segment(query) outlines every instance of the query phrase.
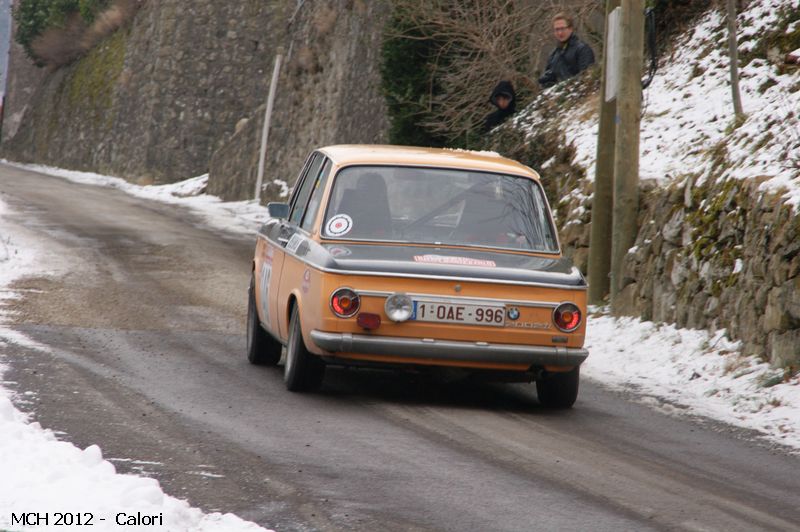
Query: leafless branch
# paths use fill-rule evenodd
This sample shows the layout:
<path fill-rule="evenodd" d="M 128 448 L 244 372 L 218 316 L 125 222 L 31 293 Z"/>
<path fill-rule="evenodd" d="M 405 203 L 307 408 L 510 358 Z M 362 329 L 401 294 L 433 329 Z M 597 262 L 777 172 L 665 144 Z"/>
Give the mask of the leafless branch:
<path fill-rule="evenodd" d="M 488 97 L 495 84 L 503 79 L 512 81 L 522 95 L 530 94 L 538 90 L 536 69 L 543 53 L 553 46 L 551 38 L 551 18 L 557 11 L 569 12 L 575 19 L 579 28 L 597 8 L 597 2 L 584 0 L 394 0 L 395 8 L 403 17 L 404 26 L 412 30 L 399 36 L 410 39 L 431 39 L 441 46 L 430 75 L 430 87 L 438 86 L 442 88 L 441 94 L 430 100 L 430 113 L 421 125 L 453 140 L 478 127 L 486 114 L 492 110 L 488 103 Z"/>

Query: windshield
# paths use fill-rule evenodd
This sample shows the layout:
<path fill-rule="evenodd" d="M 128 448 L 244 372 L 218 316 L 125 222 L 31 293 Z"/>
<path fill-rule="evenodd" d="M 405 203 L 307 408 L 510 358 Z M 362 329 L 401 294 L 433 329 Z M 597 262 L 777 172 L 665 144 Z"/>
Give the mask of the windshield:
<path fill-rule="evenodd" d="M 448 169 L 378 166 L 354 166 L 344 168 L 336 176 L 322 230 L 323 237 L 353 240 L 401 241 L 419 243 L 485 246 L 554 253 L 559 251 L 541 187 L 533 179 L 496 174 Z"/>

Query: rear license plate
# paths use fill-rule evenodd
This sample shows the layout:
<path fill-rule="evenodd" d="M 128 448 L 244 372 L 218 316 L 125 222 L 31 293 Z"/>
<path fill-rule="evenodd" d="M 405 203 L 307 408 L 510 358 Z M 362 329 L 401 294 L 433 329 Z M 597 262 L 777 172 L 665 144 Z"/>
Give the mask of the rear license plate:
<path fill-rule="evenodd" d="M 500 327 L 505 326 L 505 307 L 501 305 L 481 305 L 459 304 L 442 302 L 414 301 L 414 310 L 411 320 L 427 322 L 458 323 L 473 325 L 495 326 Z"/>

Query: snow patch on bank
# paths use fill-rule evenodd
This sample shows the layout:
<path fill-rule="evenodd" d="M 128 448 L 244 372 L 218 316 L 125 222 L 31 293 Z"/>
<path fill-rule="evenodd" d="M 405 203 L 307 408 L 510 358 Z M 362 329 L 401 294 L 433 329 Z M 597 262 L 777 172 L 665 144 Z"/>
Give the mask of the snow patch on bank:
<path fill-rule="evenodd" d="M 18 530 L 23 527 L 12 523 L 11 513 L 50 513 L 48 526 L 34 527 L 41 531 L 82 530 L 85 526 L 56 526 L 54 513 L 67 511 L 78 515 L 85 521 L 91 513 L 93 530 L 102 531 L 121 530 L 116 518 L 121 514 L 123 520 L 136 515 L 162 516 L 159 525 L 137 528 L 158 531 L 255 531 L 264 529 L 230 514 L 207 514 L 183 501 L 165 495 L 156 479 L 117 474 L 113 465 L 103 458 L 100 448 L 94 445 L 82 450 L 69 443 L 59 441 L 52 432 L 41 428 L 38 423 L 32 423 L 14 407 L 6 391 L 0 389 L 0 465 L 4 480 L 0 485 L 0 529 Z"/>
<path fill-rule="evenodd" d="M 2 160 L 6 164 L 21 169 L 63 178 L 75 183 L 113 188 L 141 198 L 172 204 L 185 206 L 201 217 L 208 225 L 217 229 L 242 234 L 252 234 L 269 218 L 266 209 L 254 200 L 234 202 L 224 202 L 218 197 L 204 194 L 208 179 L 208 173 L 173 184 L 140 186 L 130 183 L 121 178 L 88 172 L 75 171 L 40 165 L 18 163 Z M 288 188 L 284 182 L 275 180 L 280 185 L 288 195 Z"/>
<path fill-rule="evenodd" d="M 800 450 L 800 374 L 788 379 L 782 370 L 776 370 L 756 357 L 744 357 L 740 351 L 740 344 L 726 339 L 724 330 L 713 334 L 698 330 L 678 329 L 671 325 L 661 325 L 632 318 L 614 318 L 607 316 L 590 317 L 587 330 L 587 347 L 591 354 L 582 367 L 583 374 L 611 388 L 635 392 L 640 395 L 657 397 L 677 405 L 671 412 L 707 417 L 739 427 L 757 431 L 772 441 Z"/>
<path fill-rule="evenodd" d="M 12 226 L 8 219 L 11 214 L 11 209 L 0 199 L 0 349 L 9 343 L 13 343 L 31 348 L 42 349 L 47 349 L 8 327 L 12 316 L 9 305 L 20 296 L 9 288 L 14 281 L 36 272 L 43 273 L 43 269 L 38 248 L 27 233 L 21 228 L 17 226 Z"/>
<path fill-rule="evenodd" d="M 641 179 L 654 179 L 663 185 L 697 172 L 703 181 L 711 178 L 758 179 L 763 181 L 760 189 L 783 193 L 785 200 L 796 208 L 800 206 L 800 73 L 797 69 L 781 71 L 783 54 L 778 58 L 760 57 L 741 67 L 741 89 L 746 122 L 736 128 L 729 79 L 725 18 L 720 11 L 712 11 L 703 17 L 694 30 L 677 43 L 672 57 L 662 59 L 660 68 L 651 86 L 645 91 L 641 138 Z M 738 17 L 740 53 L 750 52 L 765 33 L 775 27 L 785 8 L 800 9 L 800 0 L 754 0 Z M 588 178 L 594 180 L 597 133 L 597 101 L 593 100 L 575 108 L 565 116 L 566 137 L 577 149 L 576 162 L 586 169 Z M 717 162 L 724 156 L 727 168 L 717 175 Z"/>

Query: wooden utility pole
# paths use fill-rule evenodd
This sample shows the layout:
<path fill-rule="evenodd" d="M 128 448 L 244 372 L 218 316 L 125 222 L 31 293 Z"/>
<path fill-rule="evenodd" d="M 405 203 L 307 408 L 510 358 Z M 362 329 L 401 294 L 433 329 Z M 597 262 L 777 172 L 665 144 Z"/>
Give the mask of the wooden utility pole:
<path fill-rule="evenodd" d="M 727 0 L 727 13 L 728 37 L 730 68 L 730 77 L 734 109 L 735 115 L 734 119 L 738 127 L 744 115 L 739 84 L 738 51 L 737 24 L 737 0 Z"/>
<path fill-rule="evenodd" d="M 621 15 L 620 58 L 620 72 L 617 105 L 617 123 L 614 171 L 615 175 L 611 271 L 611 297 L 612 311 L 619 311 L 618 298 L 623 287 L 623 267 L 626 254 L 634 244 L 638 230 L 638 207 L 640 124 L 641 117 L 642 89 L 641 77 L 642 73 L 644 42 L 644 0 L 621 0 L 622 11 Z"/>
<path fill-rule="evenodd" d="M 615 118 L 616 114 L 616 97 L 607 102 L 607 86 L 610 64 L 609 18 L 613 10 L 619 6 L 621 0 L 606 0 L 606 12 L 601 81 L 601 97 L 595 171 L 594 192 L 592 204 L 590 246 L 588 264 L 589 289 L 588 294 L 590 304 L 602 304 L 605 297 L 609 294 L 610 281 L 613 205 L 615 140 L 616 132 Z"/>

